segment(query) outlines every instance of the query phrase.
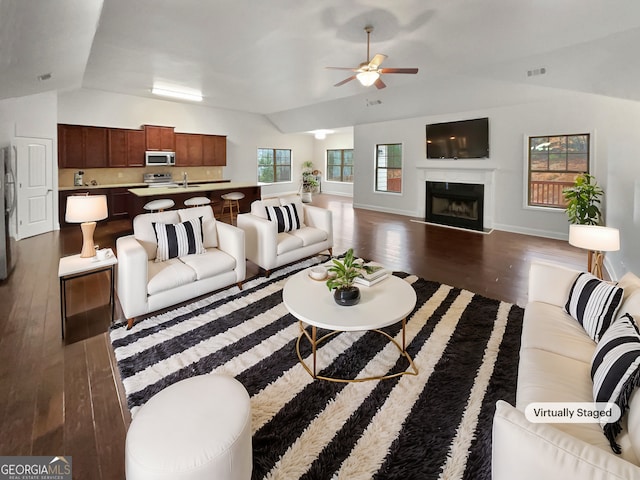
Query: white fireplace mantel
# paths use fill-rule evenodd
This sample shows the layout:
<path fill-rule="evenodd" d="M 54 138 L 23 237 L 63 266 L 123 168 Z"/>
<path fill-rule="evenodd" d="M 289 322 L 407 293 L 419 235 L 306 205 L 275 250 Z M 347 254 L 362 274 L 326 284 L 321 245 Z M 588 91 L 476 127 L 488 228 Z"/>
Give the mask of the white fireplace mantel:
<path fill-rule="evenodd" d="M 470 160 L 430 160 L 424 159 L 416 162 L 416 169 L 424 171 L 423 175 L 417 175 L 419 181 L 423 184 L 418 191 L 422 192 L 423 200 L 422 204 L 425 205 L 426 199 L 426 187 L 423 183 L 427 181 L 440 182 L 461 183 L 480 184 L 484 185 L 484 228 L 493 228 L 495 207 L 495 172 L 498 168 L 496 163 L 486 159 Z"/>

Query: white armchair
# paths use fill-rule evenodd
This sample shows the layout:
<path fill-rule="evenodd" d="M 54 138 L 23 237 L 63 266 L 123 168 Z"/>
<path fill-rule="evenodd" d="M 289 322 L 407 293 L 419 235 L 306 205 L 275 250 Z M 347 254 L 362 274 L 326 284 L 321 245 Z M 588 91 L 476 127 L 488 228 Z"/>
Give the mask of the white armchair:
<path fill-rule="evenodd" d="M 133 220 L 133 235 L 117 238 L 116 245 L 118 258 L 117 279 L 117 293 L 124 314 L 128 321 L 128 329 L 132 326 L 135 318 L 216 290 L 235 284 L 241 287 L 246 274 L 245 245 L 244 231 L 233 226 L 215 220 L 211 206 L 193 208 L 138 215 Z M 159 262 L 155 261 L 158 245 L 153 223 L 176 224 L 202 216 L 202 232 L 204 253 L 186 255 Z"/>
<path fill-rule="evenodd" d="M 247 259 L 264 269 L 267 277 L 272 269 L 285 265 L 327 250 L 332 255 L 333 239 L 332 211 L 326 209 L 303 204 L 298 196 L 281 197 L 252 202 L 251 212 L 238 215 L 237 224 L 245 233 Z M 288 232 L 278 232 L 278 223 L 267 218 L 267 207 L 289 205 L 295 206 L 301 224 L 300 228 L 296 228 Z"/>

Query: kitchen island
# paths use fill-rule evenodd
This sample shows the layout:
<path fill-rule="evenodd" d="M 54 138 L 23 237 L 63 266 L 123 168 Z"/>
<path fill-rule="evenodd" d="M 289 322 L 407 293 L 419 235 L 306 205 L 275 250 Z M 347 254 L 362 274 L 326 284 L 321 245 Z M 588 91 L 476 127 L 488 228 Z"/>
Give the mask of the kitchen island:
<path fill-rule="evenodd" d="M 250 211 L 250 206 L 253 201 L 261 199 L 261 187 L 254 183 L 230 182 L 220 183 L 198 183 L 190 184 L 186 187 L 181 185 L 175 186 L 132 188 L 127 191 L 131 193 L 130 198 L 129 213 L 131 218 L 146 211 L 142 207 L 150 201 L 165 198 L 169 198 L 175 201 L 175 208 L 184 208 L 184 201 L 189 198 L 197 196 L 203 196 L 209 198 L 216 217 L 220 216 L 222 205 L 221 195 L 237 191 L 245 194 L 245 198 L 240 201 L 240 212 L 242 213 Z"/>

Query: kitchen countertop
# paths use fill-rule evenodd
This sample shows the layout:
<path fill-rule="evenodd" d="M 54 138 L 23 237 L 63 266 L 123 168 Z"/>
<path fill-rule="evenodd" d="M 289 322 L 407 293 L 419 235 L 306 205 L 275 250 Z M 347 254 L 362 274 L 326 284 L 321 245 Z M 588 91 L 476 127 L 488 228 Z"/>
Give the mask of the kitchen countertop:
<path fill-rule="evenodd" d="M 149 183 L 139 182 L 138 183 L 114 184 L 101 184 L 95 185 L 73 186 L 59 187 L 58 190 L 61 191 L 88 190 L 115 188 L 125 188 L 130 189 L 134 188 L 145 189 L 150 188 L 154 190 L 173 190 L 169 188 L 159 187 L 148 187 Z M 221 184 L 228 185 L 233 182 L 226 180 L 194 180 L 191 182 L 195 185 L 206 184 Z"/>
<path fill-rule="evenodd" d="M 156 187 L 132 188 L 128 191 L 138 197 L 146 197 L 162 195 L 172 195 L 184 193 L 192 193 L 222 190 L 236 189 L 258 187 L 256 183 L 231 182 L 217 183 L 199 183 L 195 182 L 187 187 L 178 186 L 176 187 Z"/>

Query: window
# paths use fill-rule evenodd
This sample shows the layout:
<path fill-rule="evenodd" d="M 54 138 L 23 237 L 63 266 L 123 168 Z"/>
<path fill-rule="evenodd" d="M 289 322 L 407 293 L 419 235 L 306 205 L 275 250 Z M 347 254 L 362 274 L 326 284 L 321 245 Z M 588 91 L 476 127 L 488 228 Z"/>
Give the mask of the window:
<path fill-rule="evenodd" d="M 326 180 L 328 181 L 353 183 L 353 149 L 340 149 L 338 150 L 327 150 L 327 169 Z"/>
<path fill-rule="evenodd" d="M 376 166 L 375 191 L 386 192 L 401 193 L 402 181 L 402 144 L 382 144 L 377 146 L 376 151 Z"/>
<path fill-rule="evenodd" d="M 258 182 L 264 183 L 291 182 L 291 149 L 272 149 L 258 148 Z"/>
<path fill-rule="evenodd" d="M 529 137 L 528 150 L 529 154 L 528 167 L 529 174 L 528 189 L 528 205 L 565 209 L 566 204 L 562 193 L 565 188 L 572 186 L 577 175 L 589 172 L 590 154 L 590 134 L 584 134 Z"/>

